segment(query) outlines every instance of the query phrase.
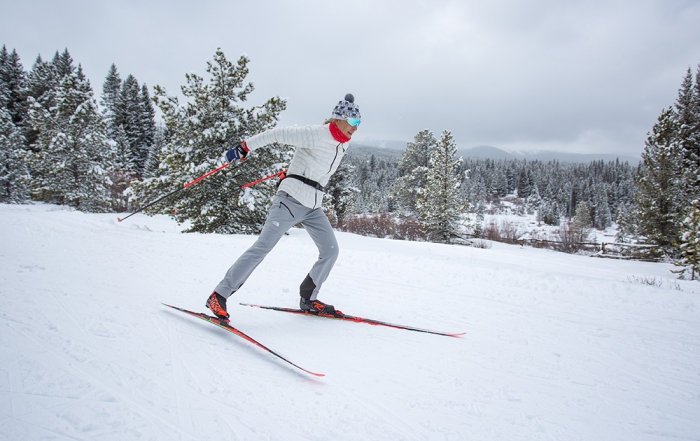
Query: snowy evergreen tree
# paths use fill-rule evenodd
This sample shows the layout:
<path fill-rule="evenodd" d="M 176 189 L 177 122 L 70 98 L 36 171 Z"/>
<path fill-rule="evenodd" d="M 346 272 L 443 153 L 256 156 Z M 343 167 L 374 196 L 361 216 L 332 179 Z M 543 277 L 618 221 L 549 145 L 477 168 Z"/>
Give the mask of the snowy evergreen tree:
<path fill-rule="evenodd" d="M 143 175 L 154 143 L 157 131 L 155 118 L 156 114 L 154 103 L 149 94 L 147 84 L 143 84 L 141 89 L 140 98 L 140 119 L 139 123 L 140 129 L 140 133 L 138 145 L 140 145 L 143 152 L 139 162 L 140 170 Z"/>
<path fill-rule="evenodd" d="M 104 81 L 103 86 L 100 103 L 103 108 L 102 111 L 106 120 L 108 128 L 108 138 L 115 140 L 116 138 L 116 133 L 119 126 L 117 122 L 117 104 L 120 94 L 122 83 L 122 81 L 115 65 L 112 64 Z"/>
<path fill-rule="evenodd" d="M 683 163 L 683 188 L 686 200 L 691 201 L 700 196 L 700 95 L 698 82 L 694 82 L 692 72 L 689 68 L 680 89 L 675 105 L 675 113 L 677 128 L 677 134 L 680 144 Z M 698 73 L 700 76 L 700 67 Z"/>
<path fill-rule="evenodd" d="M 103 112 L 108 124 L 108 137 L 116 143 L 119 136 L 125 135 L 130 149 L 131 164 L 121 166 L 123 170 L 127 170 L 133 174 L 132 179 L 137 179 L 147 174 L 146 169 L 156 136 L 155 108 L 146 85 L 139 86 L 137 79 L 132 75 L 128 75 L 126 79 L 122 82 L 116 67 L 113 63 L 103 83 L 102 100 Z"/>
<path fill-rule="evenodd" d="M 668 249 L 678 237 L 679 223 L 683 211 L 682 166 L 681 146 L 677 135 L 677 125 L 673 109 L 667 109 L 662 112 L 648 137 L 642 154 L 643 164 L 636 179 L 639 190 L 636 196 L 636 201 L 638 208 L 637 222 L 639 233 L 647 238 L 649 242 L 659 245 Z"/>
<path fill-rule="evenodd" d="M 555 201 L 549 200 L 544 200 L 540 205 L 537 211 L 537 216 L 536 218 L 538 222 L 542 222 L 547 225 L 558 226 L 561 222 L 559 210 L 557 205 Z"/>
<path fill-rule="evenodd" d="M 353 199 L 349 205 L 350 212 L 345 214 L 362 213 L 371 213 L 375 214 L 389 212 L 396 209 L 396 203 L 391 194 L 392 189 L 399 176 L 397 165 L 400 159 L 392 150 L 390 155 L 382 154 L 382 150 L 351 147 L 344 158 L 354 170 L 352 177 Z"/>
<path fill-rule="evenodd" d="M 115 170 L 123 173 L 127 173 L 135 175 L 135 162 L 130 143 L 123 126 L 119 125 L 113 133 L 114 151 L 115 157 L 113 165 Z"/>
<path fill-rule="evenodd" d="M 0 83 L 0 203 L 24 203 L 28 198 L 28 188 L 29 178 L 28 169 L 21 158 L 24 141 L 20 131 L 14 123 L 11 115 L 6 106 L 11 97 L 6 84 Z"/>
<path fill-rule="evenodd" d="M 634 243 L 638 241 L 638 235 L 636 218 L 637 208 L 631 203 L 625 203 L 618 208 L 615 220 L 617 224 L 618 228 L 617 234 L 615 240 L 621 243 Z"/>
<path fill-rule="evenodd" d="M 680 238 L 677 244 L 673 244 L 678 248 L 680 256 L 678 260 L 673 263 L 683 269 L 675 271 L 681 278 L 688 272 L 690 272 L 690 280 L 696 280 L 700 275 L 698 271 L 700 268 L 700 208 L 698 200 L 693 200 L 686 216 L 682 222 L 680 229 Z"/>
<path fill-rule="evenodd" d="M 417 194 L 416 203 L 416 208 L 422 224 L 430 239 L 438 242 L 451 243 L 455 234 L 459 232 L 459 222 L 465 208 L 463 203 L 458 197 L 460 184 L 457 175 L 461 159 L 455 159 L 457 148 L 450 131 L 445 130 L 434 149 L 429 154 L 429 168 L 426 178 L 426 186 Z"/>
<path fill-rule="evenodd" d="M 61 55 L 57 50 L 51 62 L 43 61 L 39 55 L 27 77 L 27 84 L 28 106 L 31 107 L 41 106 L 44 110 L 49 111 L 57 106 L 56 99 L 57 91 L 62 80 L 65 76 L 75 73 L 75 69 L 72 65 L 72 59 L 66 48 Z M 26 140 L 31 150 L 39 135 L 36 126 L 30 122 L 29 127 L 25 134 Z"/>
<path fill-rule="evenodd" d="M 542 203 L 542 199 L 540 195 L 538 184 L 534 184 L 531 188 L 529 195 L 526 199 L 526 203 L 525 203 L 528 214 L 534 214 L 539 210 Z"/>
<path fill-rule="evenodd" d="M 591 229 L 593 221 L 591 216 L 590 211 L 587 206 L 584 202 L 579 202 L 576 207 L 575 214 L 573 220 L 573 225 L 578 229 Z"/>
<path fill-rule="evenodd" d="M 528 198 L 532 191 L 532 175 L 530 171 L 524 167 L 520 171 L 517 190 L 518 197 L 523 198 Z"/>
<path fill-rule="evenodd" d="M 74 68 L 66 50 L 53 66 L 55 74 L 62 79 L 49 98 L 45 92 L 39 99 L 30 98 L 30 117 L 33 128 L 38 135 L 31 152 L 26 155 L 26 160 L 32 172 L 31 191 L 35 199 L 53 203 L 69 205 L 84 211 L 99 211 L 107 209 L 110 203 L 107 187 L 110 183 L 107 174 L 111 159 L 111 148 L 106 138 L 106 126 L 97 106 L 92 90 L 80 67 Z M 44 107 L 47 102 L 56 103 L 51 108 Z"/>
<path fill-rule="evenodd" d="M 143 177 L 147 179 L 155 177 L 160 163 L 159 156 L 169 141 L 168 129 L 160 122 L 155 128 L 155 132 L 153 142 L 149 151 L 149 155 L 144 168 Z"/>
<path fill-rule="evenodd" d="M 474 224 L 473 235 L 476 237 L 481 237 L 484 231 L 485 211 L 485 205 L 483 201 L 479 201 L 479 202 L 475 208 L 474 211 L 476 215 L 476 220 Z"/>
<path fill-rule="evenodd" d="M 612 215 L 609 206 L 607 193 L 603 185 L 598 185 L 596 188 L 594 203 L 594 208 L 593 223 L 595 227 L 603 229 L 612 225 Z"/>
<path fill-rule="evenodd" d="M 143 108 L 141 96 L 141 89 L 136 79 L 133 75 L 129 75 L 124 81 L 116 102 L 115 119 L 114 123 L 116 127 L 122 126 L 129 143 L 132 157 L 134 161 L 133 169 L 137 174 L 141 174 L 147 159 L 149 146 L 143 144 Z"/>
<path fill-rule="evenodd" d="M 429 166 L 429 158 L 432 151 L 436 148 L 437 142 L 432 132 L 428 130 L 423 130 L 414 137 L 414 142 L 408 144 L 397 166 L 401 176 L 396 181 L 392 190 L 391 196 L 395 199 L 399 208 L 409 214 L 416 213 L 416 203 L 417 195 L 426 185 Z"/>
<path fill-rule="evenodd" d="M 3 107 L 10 117 L 11 121 L 16 128 L 22 134 L 27 130 L 28 122 L 28 115 L 26 73 L 22 65 L 19 57 L 14 49 L 9 53 L 4 45 L 0 51 L 0 85 L 5 89 L 2 108 Z"/>
<path fill-rule="evenodd" d="M 218 167 L 223 153 L 247 138 L 275 126 L 281 111 L 286 108 L 286 101 L 275 96 L 262 105 L 245 109 L 238 103 L 246 101 L 253 88 L 252 83 L 244 83 L 248 70 L 249 59 L 242 55 L 236 64 L 227 60 L 219 48 L 212 61 L 207 61 L 207 71 L 211 76 L 208 85 L 202 76 L 186 73 L 187 85 L 182 87 L 182 93 L 190 101 L 182 105 L 161 86 L 155 87 L 155 97 L 172 137 L 160 155 L 161 161 L 158 176 L 131 186 L 139 202 L 145 204 Z M 236 190 L 241 185 L 282 170 L 291 158 L 292 149 L 288 146 L 271 145 L 261 148 L 250 154 L 243 165 L 225 170 L 168 200 L 168 205 L 152 208 L 169 212 L 174 205 L 178 208 L 176 219 L 180 222 L 191 221 L 190 231 L 226 233 L 258 233 L 262 227 L 270 200 L 276 191 L 275 183 L 262 183 L 239 194 Z"/>
<path fill-rule="evenodd" d="M 22 133 L 25 126 L 27 117 L 25 73 L 15 51 L 9 53 L 4 45 L 0 53 L 0 202 L 7 203 L 24 203 L 28 197 L 28 185 L 29 177 L 27 168 L 20 156 L 25 146 L 25 139 Z"/>

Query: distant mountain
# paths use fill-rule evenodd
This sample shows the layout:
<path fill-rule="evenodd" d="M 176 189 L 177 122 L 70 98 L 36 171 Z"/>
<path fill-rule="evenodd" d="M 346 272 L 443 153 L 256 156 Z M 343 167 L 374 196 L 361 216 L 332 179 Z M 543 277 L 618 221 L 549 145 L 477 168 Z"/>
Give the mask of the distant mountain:
<path fill-rule="evenodd" d="M 529 160 L 550 161 L 556 160 L 557 161 L 571 163 L 588 163 L 592 161 L 601 160 L 606 162 L 618 159 L 622 162 L 627 162 L 632 165 L 636 165 L 641 161 L 640 157 L 610 154 L 592 154 L 584 153 L 578 154 L 543 150 L 534 152 L 510 152 L 491 146 L 482 145 L 467 149 L 458 149 L 457 156 L 468 158 L 479 158 L 499 160 L 499 159 L 510 160 L 516 159 L 520 160 L 525 159 Z M 394 156 L 396 151 L 401 151 L 405 150 L 407 142 L 394 140 L 384 141 L 377 141 L 370 140 L 357 143 L 350 144 L 363 149 L 381 149 L 390 150 L 393 152 L 383 152 L 388 156 Z M 376 154 L 381 154 L 378 150 Z"/>
<path fill-rule="evenodd" d="M 361 145 L 369 147 L 375 147 L 402 151 L 406 149 L 407 141 L 387 140 L 367 140 L 365 141 L 361 141 L 353 144 L 357 145 Z"/>
<path fill-rule="evenodd" d="M 370 157 L 372 155 L 387 160 L 393 160 L 398 162 L 404 151 L 396 149 L 364 145 L 355 143 L 351 143 L 347 153 L 350 155 Z"/>

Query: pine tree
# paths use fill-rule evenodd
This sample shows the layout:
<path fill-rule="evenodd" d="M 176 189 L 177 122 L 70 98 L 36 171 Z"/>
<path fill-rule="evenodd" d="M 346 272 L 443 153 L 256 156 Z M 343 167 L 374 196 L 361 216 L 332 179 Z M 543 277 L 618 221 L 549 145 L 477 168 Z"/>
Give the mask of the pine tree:
<path fill-rule="evenodd" d="M 77 72 L 74 64 L 73 59 L 66 48 L 59 56 L 57 51 L 52 62 L 53 65 L 59 78 L 64 78 Z"/>
<path fill-rule="evenodd" d="M 524 166 L 520 171 L 517 189 L 518 197 L 523 198 L 528 198 L 532 191 L 532 186 L 533 182 L 531 171 Z M 527 165 L 526 161 L 523 165 Z"/>
<path fill-rule="evenodd" d="M 135 175 L 135 162 L 132 150 L 127 136 L 123 126 L 119 125 L 113 133 L 114 151 L 114 169 L 119 172 L 131 174 Z"/>
<path fill-rule="evenodd" d="M 4 85 L 6 95 L 3 99 L 4 103 L 3 107 L 9 115 L 14 126 L 23 133 L 26 130 L 28 114 L 26 75 L 18 55 L 14 49 L 9 54 L 4 44 L 0 53 L 0 84 Z"/>
<path fill-rule="evenodd" d="M 6 82 L 0 82 L 0 203 L 24 203 L 28 197 L 28 188 L 29 176 L 28 171 L 21 157 L 24 142 L 24 138 L 14 122 L 11 114 L 8 110 L 8 104 L 12 99 L 12 94 Z"/>
<path fill-rule="evenodd" d="M 139 99 L 140 103 L 139 120 L 140 134 L 138 143 L 141 147 L 142 154 L 139 160 L 139 168 L 143 174 L 152 149 L 155 141 L 156 131 L 156 124 L 155 117 L 156 113 L 154 103 L 149 94 L 148 87 L 143 83 Z"/>
<path fill-rule="evenodd" d="M 643 162 L 636 179 L 636 183 L 639 190 L 636 196 L 636 201 L 638 208 L 637 222 L 640 235 L 645 236 L 648 241 L 668 249 L 678 236 L 679 224 L 683 206 L 682 171 L 682 161 L 681 146 L 677 137 L 678 129 L 673 109 L 668 108 L 662 112 L 647 139 L 645 145 L 645 149 L 642 155 Z"/>
<path fill-rule="evenodd" d="M 0 202 L 7 203 L 21 203 L 27 200 L 28 194 L 28 171 L 21 158 L 22 151 L 26 140 L 22 135 L 22 128 L 26 123 L 26 95 L 25 74 L 16 52 L 9 53 L 4 45 L 0 53 Z"/>
<path fill-rule="evenodd" d="M 540 194 L 538 184 L 533 184 L 530 191 L 529 195 L 526 199 L 525 205 L 527 210 L 528 214 L 532 214 L 537 212 L 539 210 L 542 203 L 542 199 Z M 531 176 L 530 172 L 527 174 Z"/>
<path fill-rule="evenodd" d="M 223 52 L 219 48 L 212 61 L 207 62 L 207 71 L 211 76 L 208 84 L 197 74 L 186 74 L 187 84 L 182 87 L 182 93 L 189 101 L 181 107 L 177 97 L 169 96 L 163 87 L 156 86 L 154 95 L 172 137 L 160 156 L 161 162 L 157 177 L 131 187 L 141 203 L 146 203 L 217 167 L 223 152 L 238 145 L 242 140 L 275 126 L 281 111 L 286 108 L 286 101 L 275 96 L 262 105 L 246 109 L 240 106 L 254 89 L 252 83 L 244 84 L 249 62 L 248 56 L 241 56 L 236 64 L 227 60 Z M 276 191 L 274 183 L 262 183 L 239 194 L 235 190 L 242 185 L 281 170 L 291 159 L 292 149 L 288 146 L 271 145 L 261 148 L 250 154 L 243 165 L 214 175 L 170 200 L 168 207 L 178 206 L 176 218 L 179 222 L 192 221 L 189 231 L 227 233 L 257 233 L 261 230 L 270 200 Z M 164 210 L 162 206 L 153 208 Z"/>
<path fill-rule="evenodd" d="M 407 143 L 407 147 L 402 156 L 397 166 L 401 176 L 397 179 L 391 192 L 392 197 L 395 199 L 399 208 L 409 214 L 416 213 L 416 204 L 417 194 L 426 186 L 429 163 L 429 158 L 431 153 L 436 147 L 437 142 L 432 132 L 428 130 L 424 130 L 415 135 L 413 143 Z"/>
<path fill-rule="evenodd" d="M 153 101 L 150 96 L 146 85 L 139 86 L 137 79 L 132 75 L 128 75 L 126 79 L 122 82 L 116 67 L 113 63 L 103 83 L 102 100 L 103 112 L 108 124 L 108 137 L 116 143 L 119 136 L 125 135 L 130 149 L 131 164 L 122 166 L 122 170 L 128 170 L 131 175 L 123 177 L 130 180 L 140 178 L 152 174 L 146 171 L 147 165 L 155 140 L 156 133 L 155 110 Z M 152 163 L 154 158 L 150 158 Z"/>
<path fill-rule="evenodd" d="M 426 178 L 426 186 L 417 194 L 416 203 L 416 208 L 422 224 L 431 240 L 446 243 L 451 243 L 455 234 L 459 232 L 459 222 L 465 207 L 463 203 L 458 197 L 460 184 L 456 173 L 462 160 L 453 158 L 458 150 L 450 131 L 445 130 L 435 148 L 429 154 L 429 168 Z"/>
<path fill-rule="evenodd" d="M 612 225 L 612 216 L 608 202 L 608 196 L 604 186 L 599 184 L 596 188 L 594 199 L 594 210 L 593 223 L 595 227 L 603 229 Z"/>
<path fill-rule="evenodd" d="M 592 226 L 593 220 L 591 216 L 590 211 L 587 206 L 585 202 L 582 201 L 577 204 L 573 221 L 573 225 L 578 229 L 590 229 Z"/>
<path fill-rule="evenodd" d="M 136 79 L 133 75 L 129 75 L 124 81 L 117 99 L 115 109 L 115 119 L 114 123 L 116 127 L 122 126 L 128 140 L 131 152 L 134 163 L 132 168 L 139 176 L 142 172 L 148 155 L 148 146 L 143 143 L 142 123 L 143 117 L 143 107 L 140 93 L 141 89 Z"/>
<path fill-rule="evenodd" d="M 560 225 L 561 221 L 560 215 L 558 207 L 554 201 L 546 200 L 541 203 L 539 208 L 537 211 L 537 216 L 536 218 L 538 222 L 542 222 L 548 225 L 556 226 Z"/>
<path fill-rule="evenodd" d="M 677 136 L 679 141 L 684 168 L 682 189 L 685 193 L 685 198 L 689 201 L 700 196 L 699 185 L 700 187 L 700 96 L 697 90 L 697 83 L 694 83 L 691 69 L 689 68 L 681 86 L 675 105 L 675 116 L 677 127 Z"/>
<path fill-rule="evenodd" d="M 47 109 L 56 105 L 53 99 L 59 80 L 56 70 L 52 63 L 44 61 L 39 54 L 34 64 L 27 77 L 27 96 L 32 99 L 34 103 L 28 103 L 29 107 L 37 103 Z M 59 56 L 57 52 L 56 58 Z"/>
<path fill-rule="evenodd" d="M 27 97 L 28 108 L 33 108 L 36 112 L 36 106 L 40 106 L 46 111 L 51 111 L 57 107 L 56 96 L 60 84 L 65 75 L 65 72 L 74 73 L 76 69 L 70 64 L 66 65 L 67 62 L 72 63 L 72 59 L 66 48 L 62 55 L 56 52 L 51 62 L 43 61 L 39 54 L 32 68 L 27 77 Z M 33 123 L 29 122 L 29 126 L 25 133 L 25 137 L 30 149 L 32 149 L 39 136 L 37 128 Z"/>
<path fill-rule="evenodd" d="M 46 109 L 40 101 L 31 99 L 30 118 L 34 129 L 38 135 L 31 152 L 27 153 L 27 162 L 32 171 L 31 191 L 35 199 L 53 203 L 69 205 L 84 211 L 99 211 L 108 209 L 110 204 L 107 186 L 109 182 L 106 174 L 111 158 L 111 147 L 106 139 L 106 126 L 99 112 L 91 88 L 80 67 L 76 69 L 71 65 L 72 61 L 65 51 L 54 65 L 56 74 L 64 75 L 50 99 L 56 105 Z"/>
<path fill-rule="evenodd" d="M 149 151 L 149 155 L 144 168 L 143 178 L 147 179 L 156 177 L 160 162 L 159 156 L 169 141 L 169 136 L 167 128 L 160 122 L 155 128 L 155 133 L 153 143 Z"/>
<path fill-rule="evenodd" d="M 108 127 L 108 137 L 111 139 L 116 139 L 116 132 L 119 125 L 117 122 L 117 102 L 121 91 L 122 81 L 115 65 L 116 64 L 112 64 L 104 81 L 100 103 L 103 107 L 102 111 L 105 117 Z"/>
<path fill-rule="evenodd" d="M 618 227 L 615 241 L 622 243 L 633 243 L 637 241 L 639 235 L 637 231 L 636 215 L 637 210 L 633 203 L 624 203 L 619 206 L 616 215 L 615 221 Z"/>
<path fill-rule="evenodd" d="M 700 275 L 698 271 L 700 268 L 700 205 L 698 200 L 693 200 L 687 212 L 687 215 L 682 222 L 680 229 L 680 237 L 678 243 L 673 243 L 678 249 L 680 254 L 679 259 L 673 264 L 683 268 L 674 272 L 679 274 L 680 279 L 690 270 L 690 280 L 695 280 Z"/>

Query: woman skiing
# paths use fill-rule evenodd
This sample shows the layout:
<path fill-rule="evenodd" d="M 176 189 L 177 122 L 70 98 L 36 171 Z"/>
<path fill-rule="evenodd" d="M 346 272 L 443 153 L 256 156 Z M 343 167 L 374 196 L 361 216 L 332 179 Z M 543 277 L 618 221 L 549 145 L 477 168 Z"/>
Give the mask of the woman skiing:
<path fill-rule="evenodd" d="M 323 187 L 338 167 L 346 151 L 348 142 L 360 124 L 361 116 L 352 94 L 348 94 L 334 108 L 330 118 L 322 125 L 298 126 L 271 129 L 250 138 L 225 153 L 226 160 L 234 165 L 244 160 L 249 151 L 277 142 L 297 147 L 285 178 L 281 181 L 278 192 L 274 197 L 261 233 L 256 242 L 236 260 L 208 298 L 206 305 L 216 316 L 227 321 L 229 317 L 226 307 L 226 300 L 241 287 L 253 271 L 278 242 L 285 232 L 298 223 L 302 224 L 313 240 L 319 251 L 319 257 L 300 286 L 300 310 L 330 314 L 335 313 L 335 307 L 317 300 L 319 289 L 327 278 L 338 256 L 338 245 L 330 223 L 322 209 Z"/>

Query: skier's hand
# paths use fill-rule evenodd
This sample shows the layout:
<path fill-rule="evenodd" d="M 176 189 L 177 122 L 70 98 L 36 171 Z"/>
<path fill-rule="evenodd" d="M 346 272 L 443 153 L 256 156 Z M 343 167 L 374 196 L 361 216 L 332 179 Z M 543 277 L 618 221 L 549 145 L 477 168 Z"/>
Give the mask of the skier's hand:
<path fill-rule="evenodd" d="M 235 166 L 239 162 L 243 162 L 249 150 L 248 149 L 244 142 L 239 145 L 231 149 L 224 153 L 224 157 L 227 162 Z"/>

